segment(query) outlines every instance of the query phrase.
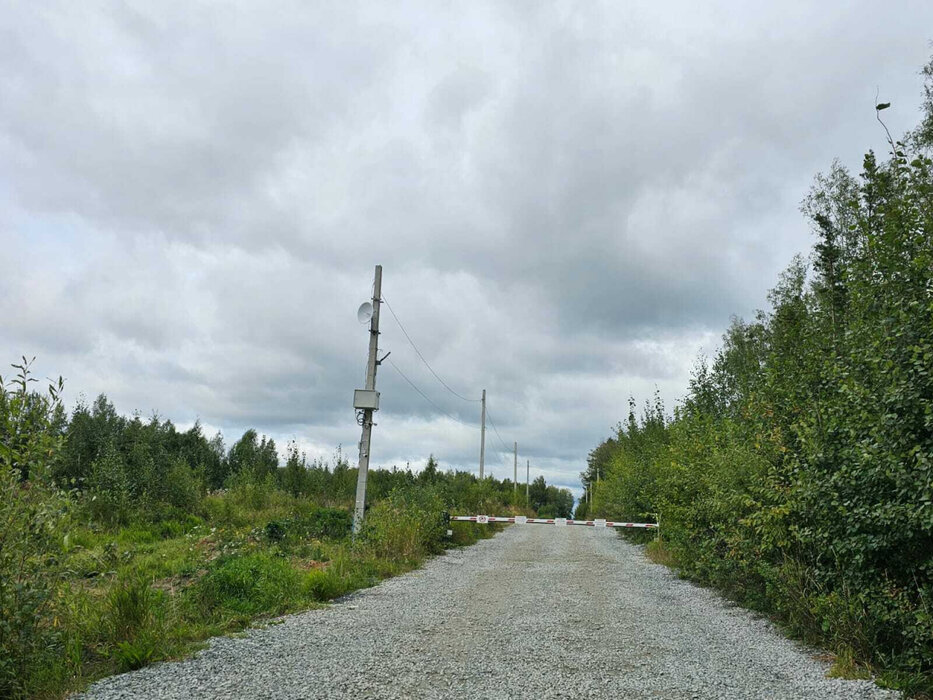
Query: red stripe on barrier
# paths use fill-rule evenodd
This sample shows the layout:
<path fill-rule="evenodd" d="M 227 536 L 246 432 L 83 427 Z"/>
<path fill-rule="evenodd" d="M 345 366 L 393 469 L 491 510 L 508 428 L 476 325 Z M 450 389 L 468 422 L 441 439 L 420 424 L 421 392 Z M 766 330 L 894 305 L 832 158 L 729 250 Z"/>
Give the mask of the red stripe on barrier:
<path fill-rule="evenodd" d="M 639 523 L 607 521 L 560 519 L 556 518 L 547 519 L 526 517 L 523 522 L 531 524 L 551 524 L 556 525 L 559 519 L 563 522 L 560 524 L 590 526 L 659 529 L 659 523 Z M 516 516 L 462 516 L 450 515 L 450 521 L 466 521 L 480 523 L 492 523 L 499 522 L 518 523 Z"/>

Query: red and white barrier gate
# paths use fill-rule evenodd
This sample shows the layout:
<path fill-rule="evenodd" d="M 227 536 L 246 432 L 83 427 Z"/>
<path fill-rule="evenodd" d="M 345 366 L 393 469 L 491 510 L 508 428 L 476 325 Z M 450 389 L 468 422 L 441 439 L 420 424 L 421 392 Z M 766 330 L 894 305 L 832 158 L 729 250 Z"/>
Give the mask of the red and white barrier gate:
<path fill-rule="evenodd" d="M 553 518 L 549 519 L 537 518 L 529 518 L 525 516 L 510 516 L 506 517 L 500 516 L 475 515 L 473 516 L 451 516 L 450 521 L 466 521 L 484 524 L 499 522 L 505 522 L 517 524 L 549 524 L 559 526 L 577 525 L 597 527 L 614 527 L 653 529 L 659 528 L 657 523 L 639 523 L 608 521 L 604 519 L 586 520 L 575 520 L 563 518 Z"/>

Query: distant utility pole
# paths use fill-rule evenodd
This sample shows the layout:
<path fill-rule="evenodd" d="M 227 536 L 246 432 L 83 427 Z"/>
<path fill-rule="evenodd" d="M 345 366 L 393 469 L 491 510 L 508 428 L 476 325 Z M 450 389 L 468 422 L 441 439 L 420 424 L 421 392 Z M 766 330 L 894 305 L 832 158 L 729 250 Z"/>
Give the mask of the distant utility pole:
<path fill-rule="evenodd" d="M 479 477 L 481 481 L 484 477 L 484 462 L 485 440 L 486 401 L 486 390 L 482 389 L 482 402 L 481 425 L 481 443 L 479 467 Z"/>
<path fill-rule="evenodd" d="M 355 390 L 354 407 L 362 412 L 362 434 L 359 449 L 359 465 L 353 525 L 354 535 L 360 531 L 364 517 L 372 429 L 373 425 L 373 414 L 379 407 L 379 395 L 375 388 L 376 374 L 379 363 L 377 358 L 378 350 L 379 322 L 381 294 L 382 266 L 378 264 L 375 268 L 372 316 L 370 320 L 370 329 L 369 352 L 367 364 L 366 385 L 365 390 Z"/>
<path fill-rule="evenodd" d="M 530 481 L 529 477 L 530 473 L 530 460 L 526 460 L 526 506 L 529 499 L 529 487 Z"/>
<path fill-rule="evenodd" d="M 514 444 L 514 450 L 513 473 L 513 492 L 517 490 L 517 440 Z"/>

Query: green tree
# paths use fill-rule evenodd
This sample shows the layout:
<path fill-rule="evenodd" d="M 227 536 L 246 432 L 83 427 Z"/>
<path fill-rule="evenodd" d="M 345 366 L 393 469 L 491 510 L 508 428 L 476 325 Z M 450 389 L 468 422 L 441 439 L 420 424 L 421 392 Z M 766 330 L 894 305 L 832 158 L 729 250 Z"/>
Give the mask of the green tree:
<path fill-rule="evenodd" d="M 308 489 L 308 473 L 306 459 L 304 455 L 300 454 L 296 443 L 292 442 L 287 446 L 286 455 L 286 464 L 282 476 L 282 484 L 285 490 L 294 496 L 298 496 L 306 494 Z"/>

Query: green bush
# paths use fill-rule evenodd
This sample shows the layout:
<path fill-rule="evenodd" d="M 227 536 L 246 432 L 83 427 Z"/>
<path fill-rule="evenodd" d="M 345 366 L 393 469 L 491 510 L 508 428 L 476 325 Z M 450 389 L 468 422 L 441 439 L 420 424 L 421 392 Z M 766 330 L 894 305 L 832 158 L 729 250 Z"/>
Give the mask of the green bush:
<path fill-rule="evenodd" d="M 164 478 L 164 486 L 160 495 L 165 503 L 175 508 L 185 511 L 192 511 L 196 509 L 200 502 L 203 492 L 203 486 L 192 469 L 184 459 L 176 458 L 172 462 Z"/>
<path fill-rule="evenodd" d="M 50 462 L 60 445 L 60 439 L 54 436 L 53 421 L 58 402 L 56 388 L 51 387 L 48 397 L 29 392 L 29 364 L 24 360 L 18 377 L 8 385 L 0 378 L 0 527 L 0 697 L 20 697 L 30 693 L 32 678 L 61 651 L 62 636 L 49 622 L 54 613 L 59 582 L 60 557 L 63 543 L 62 525 L 70 504 L 69 496 L 55 488 L 50 479 Z M 28 473 L 30 481 L 23 480 Z"/>
<path fill-rule="evenodd" d="M 420 561 L 425 555 L 441 551 L 446 533 L 445 511 L 443 503 L 436 493 L 427 489 L 414 491 L 397 489 L 392 491 L 387 497 L 370 508 L 367 512 L 360 539 L 373 554 L 380 557 L 414 563 Z"/>
<path fill-rule="evenodd" d="M 505 526 L 501 524 L 497 523 L 482 525 L 466 521 L 453 521 L 448 526 L 452 534 L 447 540 L 451 545 L 462 546 L 471 545 L 482 539 L 489 538 L 502 531 Z"/>
<path fill-rule="evenodd" d="M 204 499 L 201 505 L 205 512 L 208 521 L 225 526 L 242 527 L 250 522 L 252 514 L 248 508 L 238 503 L 227 493 L 214 493 Z"/>
<path fill-rule="evenodd" d="M 268 522 L 264 528 L 264 535 L 270 542 L 281 542 L 286 541 L 294 543 L 311 539 L 343 539 L 349 535 L 352 527 L 352 518 L 348 512 L 340 509 L 316 508 L 304 509 L 293 517 L 273 520 Z"/>
<path fill-rule="evenodd" d="M 231 500 L 235 504 L 245 507 L 253 511 L 259 511 L 277 503 L 281 503 L 286 495 L 276 489 L 274 478 L 270 475 L 258 475 L 249 469 L 244 469 L 233 474 L 228 480 L 226 498 Z"/>
<path fill-rule="evenodd" d="M 128 523 L 136 509 L 136 502 L 132 484 L 127 473 L 126 464 L 113 444 L 106 446 L 104 453 L 92 463 L 88 484 L 90 497 L 86 500 L 86 507 L 90 516 L 98 521 L 113 525 Z"/>

